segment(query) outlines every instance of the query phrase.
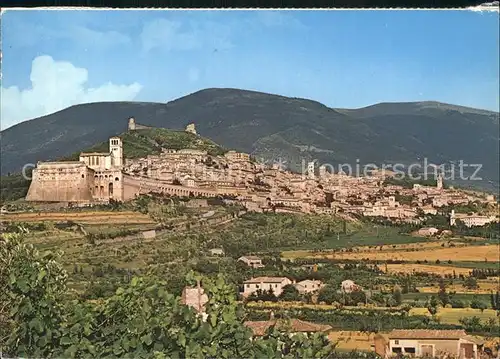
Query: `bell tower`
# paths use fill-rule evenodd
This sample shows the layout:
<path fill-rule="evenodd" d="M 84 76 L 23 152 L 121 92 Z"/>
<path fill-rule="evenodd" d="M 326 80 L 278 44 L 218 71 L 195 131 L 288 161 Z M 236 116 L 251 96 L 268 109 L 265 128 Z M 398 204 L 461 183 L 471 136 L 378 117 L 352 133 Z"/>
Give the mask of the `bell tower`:
<path fill-rule="evenodd" d="M 442 189 L 443 187 L 443 178 L 441 173 L 439 173 L 437 177 L 436 188 L 438 189 Z"/>
<path fill-rule="evenodd" d="M 111 159 L 111 167 L 122 167 L 123 165 L 123 149 L 122 140 L 118 137 L 111 137 L 109 141 L 109 147 Z"/>

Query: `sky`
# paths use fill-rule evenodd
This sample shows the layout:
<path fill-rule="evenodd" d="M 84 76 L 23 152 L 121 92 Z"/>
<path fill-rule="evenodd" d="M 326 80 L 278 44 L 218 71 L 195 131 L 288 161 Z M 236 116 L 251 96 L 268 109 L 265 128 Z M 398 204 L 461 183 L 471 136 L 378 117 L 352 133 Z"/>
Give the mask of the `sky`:
<path fill-rule="evenodd" d="M 130 101 L 167 102 L 205 88 L 237 88 L 315 100 L 333 108 L 358 108 L 381 102 L 435 101 L 499 111 L 499 15 L 494 12 L 454 11 L 238 11 L 44 10 L 10 10 L 2 13 L 1 30 L 2 49 L 1 130 L 23 121 L 52 113 L 75 104 L 104 101 Z"/>

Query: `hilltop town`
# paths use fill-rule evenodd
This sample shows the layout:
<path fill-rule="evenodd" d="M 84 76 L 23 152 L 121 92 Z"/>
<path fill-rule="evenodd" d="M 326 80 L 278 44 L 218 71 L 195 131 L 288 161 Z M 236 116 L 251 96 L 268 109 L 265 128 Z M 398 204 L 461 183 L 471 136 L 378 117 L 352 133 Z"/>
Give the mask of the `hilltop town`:
<path fill-rule="evenodd" d="M 362 176 L 331 170 L 328 165 L 311 161 L 304 164 L 304 173 L 291 172 L 281 160 L 269 164 L 247 153 L 225 149 L 198 134 L 194 123 L 179 131 L 144 126 L 129 118 L 127 132 L 59 161 L 39 161 L 32 172 L 32 179 L 25 199 L 8 200 L 2 209 L 0 245 L 9 260 L 17 264 L 9 269 L 7 279 L 27 272 L 23 266 L 56 265 L 44 252 L 62 251 L 55 280 L 69 285 L 60 294 L 96 311 L 108 311 L 111 302 L 124 309 L 131 298 L 143 304 L 143 293 L 158 288 L 155 307 L 164 308 L 163 324 L 177 310 L 187 312 L 189 323 L 226 325 L 226 318 L 216 309 L 223 302 L 225 310 L 242 309 L 246 316 L 234 318 L 234 327 L 242 331 L 243 342 L 266 341 L 271 330 L 319 338 L 314 350 L 328 350 L 330 342 L 345 350 L 355 350 L 337 358 L 387 358 L 401 354 L 417 357 L 480 359 L 496 356 L 500 343 L 489 336 L 498 331 L 500 288 L 498 278 L 498 202 L 491 194 L 451 187 L 439 170 L 430 181 L 400 181 L 393 172 L 374 169 Z M 64 327 L 81 326 L 77 316 L 68 315 Z M 135 305 L 124 321 L 128 329 L 131 319 L 142 304 Z M 161 290 L 176 295 L 171 304 L 162 297 Z M 9 293 L 22 293 L 15 281 L 9 284 Z M 192 272 L 201 273 L 196 285 L 188 278 Z M 41 251 L 25 255 L 26 243 Z M 62 300 L 68 313 L 74 310 L 71 300 Z M 148 316 L 148 309 L 140 309 L 136 315 Z M 217 276 L 221 278 L 215 288 L 210 283 Z M 208 333 L 224 332 L 216 326 Z M 5 327 L 14 326 L 16 321 L 7 321 Z M 160 330 L 151 322 L 152 333 Z M 89 329 L 89 342 L 96 332 Z M 106 321 L 98 325 L 110 330 Z M 127 344 L 115 344 L 119 351 Z M 35 267 L 42 277 L 45 270 Z M 57 341 L 54 348 L 65 348 Z M 100 352 L 107 346 L 99 344 Z"/>
<path fill-rule="evenodd" d="M 415 183 L 410 187 L 401 185 L 392 180 L 390 171 L 373 170 L 365 176 L 351 176 L 343 172 L 333 173 L 324 165 L 319 166 L 314 162 L 307 163 L 304 173 L 292 173 L 279 161 L 270 165 L 260 162 L 248 154 L 230 150 L 220 155 L 209 154 L 206 150 L 187 148 L 176 149 L 161 147 L 161 153 L 133 159 L 124 157 L 122 138 L 113 136 L 109 141 L 109 152 L 81 152 L 77 161 L 39 162 L 33 172 L 33 180 L 26 197 L 26 201 L 58 202 L 82 205 L 130 200 L 141 194 L 156 193 L 180 197 L 223 197 L 227 203 L 239 203 L 249 211 L 260 212 L 333 214 L 352 219 L 360 216 L 381 218 L 400 223 L 419 223 L 422 214 L 435 215 L 440 208 L 452 205 L 466 205 L 473 202 L 485 211 L 480 212 L 457 213 L 450 211 L 450 224 L 454 225 L 459 220 L 469 227 L 485 225 L 498 220 L 495 210 L 497 204 L 494 195 L 444 187 L 442 174 L 437 171 L 435 185 L 423 185 Z M 128 123 L 128 132 L 146 130 L 151 127 L 140 125 L 131 117 Z M 199 137 L 194 124 L 189 124 L 185 131 L 188 136 Z"/>

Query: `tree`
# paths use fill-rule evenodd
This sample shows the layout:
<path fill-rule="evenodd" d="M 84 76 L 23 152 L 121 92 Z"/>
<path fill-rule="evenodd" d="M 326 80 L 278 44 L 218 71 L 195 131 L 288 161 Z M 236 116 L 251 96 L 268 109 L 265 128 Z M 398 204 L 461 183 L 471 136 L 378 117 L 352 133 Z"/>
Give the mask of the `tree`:
<path fill-rule="evenodd" d="M 324 302 L 328 304 L 332 304 L 332 303 L 340 300 L 340 296 L 339 295 L 333 286 L 326 284 L 320 291 L 318 295 L 318 302 Z"/>
<path fill-rule="evenodd" d="M 500 310 L 500 292 L 498 291 L 494 294 L 495 293 L 491 293 L 490 298 L 492 309 L 497 310 L 497 311 Z"/>
<path fill-rule="evenodd" d="M 401 288 L 397 285 L 395 285 L 393 289 L 392 297 L 397 306 L 401 305 L 402 301 L 402 293 Z"/>
<path fill-rule="evenodd" d="M 470 289 L 476 289 L 480 286 L 478 286 L 476 278 L 472 277 L 474 276 L 470 276 L 466 278 L 463 284 L 464 287 Z"/>
<path fill-rule="evenodd" d="M 279 299 L 285 301 L 299 301 L 300 299 L 300 294 L 298 290 L 292 285 L 290 284 L 283 287 L 282 292 L 279 296 Z"/>
<path fill-rule="evenodd" d="M 349 293 L 348 298 L 348 304 L 351 305 L 356 305 L 359 303 L 365 303 L 366 301 L 366 295 L 364 291 L 362 290 L 356 290 Z"/>
<path fill-rule="evenodd" d="M 439 284 L 439 290 L 437 295 L 439 300 L 443 306 L 445 306 L 450 303 L 450 298 L 447 292 L 446 291 L 446 285 L 443 279 L 440 279 Z"/>
<path fill-rule="evenodd" d="M 433 317 L 437 314 L 438 308 L 437 309 L 438 303 L 437 299 L 433 296 L 431 296 L 431 297 L 427 304 L 427 308 L 429 312 Z"/>
<path fill-rule="evenodd" d="M 482 313 L 486 308 L 487 310 L 487 305 L 482 300 L 481 302 L 477 296 L 474 296 L 470 304 L 471 308 L 476 309 L 480 309 Z"/>

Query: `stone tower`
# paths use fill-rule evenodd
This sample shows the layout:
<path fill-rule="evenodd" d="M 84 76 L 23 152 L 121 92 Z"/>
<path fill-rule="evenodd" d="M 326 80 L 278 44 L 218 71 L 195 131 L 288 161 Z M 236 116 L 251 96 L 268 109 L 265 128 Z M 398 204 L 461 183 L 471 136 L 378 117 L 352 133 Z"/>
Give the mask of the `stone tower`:
<path fill-rule="evenodd" d="M 195 124 L 193 123 L 189 124 L 188 124 L 185 129 L 185 132 L 191 133 L 196 135 L 197 134 L 195 126 Z"/>
<path fill-rule="evenodd" d="M 123 147 L 122 140 L 118 137 L 111 137 L 109 141 L 109 148 L 111 156 L 111 167 L 116 168 L 116 167 L 120 167 L 120 169 L 123 165 Z"/>
<path fill-rule="evenodd" d="M 311 178 L 315 178 L 315 161 L 310 161 L 312 162 L 308 162 L 307 171 L 308 177 Z"/>
<path fill-rule="evenodd" d="M 129 117 L 128 124 L 128 130 L 131 131 L 136 130 L 136 125 L 135 120 L 132 116 L 130 119 Z"/>
<path fill-rule="evenodd" d="M 439 173 L 437 177 L 437 181 L 436 186 L 438 189 L 442 189 L 443 187 L 443 179 L 441 173 Z"/>

